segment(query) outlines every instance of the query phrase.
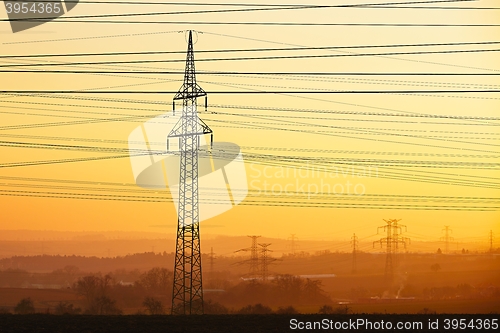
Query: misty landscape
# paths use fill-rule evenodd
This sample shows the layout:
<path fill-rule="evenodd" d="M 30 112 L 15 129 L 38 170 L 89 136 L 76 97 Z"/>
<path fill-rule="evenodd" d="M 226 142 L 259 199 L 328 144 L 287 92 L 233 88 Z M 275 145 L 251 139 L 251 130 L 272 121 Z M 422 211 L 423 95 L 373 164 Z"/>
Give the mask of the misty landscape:
<path fill-rule="evenodd" d="M 329 314 L 382 313 L 498 313 L 500 309 L 500 248 L 489 251 L 454 251 L 448 254 L 440 253 L 416 252 L 405 250 L 394 255 L 395 267 L 393 279 L 389 284 L 385 275 L 386 253 L 382 251 L 357 252 L 355 264 L 352 252 L 328 250 L 291 252 L 289 247 L 283 246 L 284 252 L 270 256 L 267 278 L 260 269 L 252 276 L 250 254 L 237 250 L 251 244 L 248 237 L 224 237 L 225 243 L 233 245 L 234 251 L 226 255 L 203 254 L 204 309 L 206 314 L 283 314 L 310 313 Z M 3 256 L 0 260 L 0 312 L 6 313 L 92 314 L 97 315 L 135 314 L 146 315 L 168 314 L 171 308 L 174 253 L 163 251 L 116 255 L 84 256 L 64 252 L 76 241 L 78 247 L 94 250 L 108 247 L 118 251 L 136 246 L 163 248 L 174 242 L 167 239 L 107 239 L 105 235 L 89 234 L 85 236 L 76 234 L 73 240 L 44 240 L 45 252 L 62 251 L 58 254 L 51 254 Z M 12 248 L 39 249 L 41 242 L 37 240 L 3 241 Z M 217 245 L 221 238 L 214 238 L 212 251 L 219 253 Z M 290 240 L 283 240 L 283 245 L 290 244 Z M 332 243 L 332 248 L 340 245 Z"/>
<path fill-rule="evenodd" d="M 2 0 L 0 6 L 0 119 L 0 333 L 242 332 L 491 332 L 500 330 L 500 39 L 500 0 L 226 0 L 214 1 L 111 0 Z"/>

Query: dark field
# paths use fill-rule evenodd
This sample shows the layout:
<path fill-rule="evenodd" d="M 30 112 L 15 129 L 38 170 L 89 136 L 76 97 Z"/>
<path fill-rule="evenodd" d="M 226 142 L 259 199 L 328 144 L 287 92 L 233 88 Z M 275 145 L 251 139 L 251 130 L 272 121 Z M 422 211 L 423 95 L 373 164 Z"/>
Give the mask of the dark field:
<path fill-rule="evenodd" d="M 354 322 L 359 319 L 369 321 L 374 325 L 383 321 L 386 326 L 389 320 L 394 327 L 399 322 L 405 322 L 409 325 L 414 325 L 418 322 L 422 323 L 421 329 L 417 328 L 404 330 L 390 329 L 369 329 L 362 327 L 356 330 L 318 329 L 314 331 L 334 332 L 450 332 L 454 329 L 445 329 L 445 320 L 462 319 L 468 324 L 487 320 L 491 323 L 493 319 L 500 320 L 499 314 L 480 315 L 362 315 L 254 315 L 214 315 L 192 316 L 147 316 L 141 315 L 119 316 L 60 316 L 37 314 L 35 315 L 0 315 L 0 333 L 43 332 L 55 333 L 60 332 L 90 333 L 97 332 L 133 332 L 137 333 L 146 332 L 250 332 L 254 333 L 265 332 L 307 332 L 312 330 L 290 328 L 290 320 L 294 318 L 302 322 L 319 322 L 325 319 L 337 322 Z M 479 330 L 476 325 L 475 329 L 470 328 L 459 330 L 463 332 L 495 332 L 499 329 Z M 429 321 L 436 322 L 437 319 L 440 328 L 428 330 Z"/>

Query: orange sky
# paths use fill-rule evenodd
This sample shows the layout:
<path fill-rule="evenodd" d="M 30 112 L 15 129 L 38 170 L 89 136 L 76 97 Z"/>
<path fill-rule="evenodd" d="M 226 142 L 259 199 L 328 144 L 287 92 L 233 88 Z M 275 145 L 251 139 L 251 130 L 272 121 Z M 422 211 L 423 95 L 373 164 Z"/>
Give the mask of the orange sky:
<path fill-rule="evenodd" d="M 466 241 L 485 240 L 490 229 L 500 235 L 499 176 L 498 119 L 457 119 L 407 116 L 416 114 L 445 116 L 498 117 L 499 93 L 411 94 L 338 94 L 210 95 L 210 91 L 255 89 L 260 90 L 425 90 L 498 89 L 500 82 L 497 76 L 374 76 L 291 77 L 247 75 L 222 76 L 198 75 L 198 82 L 209 94 L 209 113 L 199 115 L 214 131 L 216 141 L 235 143 L 242 147 L 250 195 L 241 206 L 202 223 L 202 233 L 234 235 L 256 234 L 286 238 L 293 232 L 303 239 L 347 238 L 354 232 L 362 238 L 375 234 L 383 219 L 401 218 L 414 240 L 433 240 L 439 238 L 445 225 L 452 226 L 454 238 Z M 160 190 L 136 192 L 129 158 L 15 167 L 11 163 L 120 155 L 126 154 L 128 136 L 132 130 L 151 118 L 171 111 L 172 94 L 146 95 L 97 95 L 76 95 L 0 96 L 2 119 L 0 141 L 40 144 L 73 145 L 124 149 L 125 153 L 109 153 L 1 146 L 0 192 L 3 210 L 0 229 L 164 231 L 169 234 L 175 233 L 176 214 L 172 203 L 153 203 L 94 199 L 102 195 L 127 195 L 142 198 L 169 195 Z M 388 27 L 344 26 L 314 27 L 129 24 L 49 23 L 14 35 L 5 21 L 0 27 L 3 55 L 110 52 L 181 51 L 186 49 L 184 36 L 174 31 L 193 29 L 200 31 L 194 50 L 270 48 L 301 46 L 337 46 L 498 41 L 499 27 Z M 497 52 L 418 55 L 360 56 L 329 58 L 200 62 L 196 64 L 198 71 L 264 72 L 269 71 L 332 72 L 363 72 L 496 73 L 500 70 Z M 133 18 L 139 20 L 377 23 L 500 24 L 497 11 L 359 8 L 336 8 L 262 12 L 178 15 Z M 178 91 L 183 75 L 117 75 L 0 73 L 4 90 L 111 89 Z M 197 59 L 221 57 L 399 52 L 488 49 L 499 49 L 494 45 L 387 48 L 309 51 L 196 54 Z M 112 6 L 80 3 L 70 14 L 78 15 L 202 9 L 194 6 Z M 442 206 L 442 210 L 335 208 L 262 206 L 262 200 L 275 204 L 284 201 L 309 206 L 327 201 L 338 204 L 419 205 Z M 184 59 L 183 53 L 170 55 L 25 59 L 1 59 L 2 64 L 81 61 Z M 55 66 L 50 69 L 111 70 L 183 70 L 183 62 L 117 65 Z M 47 126 L 48 123 L 119 117 L 144 116 L 133 120 Z M 339 162 L 315 173 L 298 172 L 305 159 L 314 159 L 323 163 Z M 345 187 L 348 181 L 365 195 L 336 196 L 331 190 L 337 183 Z M 345 164 L 346 160 L 362 170 L 365 163 L 378 163 L 370 177 L 358 177 Z M 301 160 L 288 163 L 258 159 L 257 154 L 297 157 Z M 450 4 L 445 6 L 496 6 L 495 0 Z M 26 196 L 72 196 L 76 193 L 88 199 L 47 198 Z M 266 185 L 280 193 L 262 194 Z M 340 4 L 346 1 L 315 1 L 315 3 Z M 403 195 L 407 197 L 381 198 L 375 195 Z M 407 196 L 426 196 L 426 202 L 413 199 Z M 294 193 L 286 196 L 282 191 L 287 185 Z M 434 183 L 410 180 L 420 176 Z M 317 165 L 305 164 L 306 168 L 318 171 Z M 468 181 L 467 186 L 448 183 Z M 465 212 L 449 206 L 465 207 Z M 445 196 L 451 199 L 428 197 Z"/>

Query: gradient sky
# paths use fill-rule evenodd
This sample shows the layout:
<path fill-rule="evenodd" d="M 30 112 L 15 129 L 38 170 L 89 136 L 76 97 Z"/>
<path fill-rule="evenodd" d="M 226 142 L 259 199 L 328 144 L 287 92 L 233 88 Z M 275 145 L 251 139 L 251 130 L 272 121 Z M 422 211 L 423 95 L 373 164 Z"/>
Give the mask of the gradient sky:
<path fill-rule="evenodd" d="M 285 91 L 314 90 L 499 90 L 499 76 L 312 76 L 198 75 L 198 82 L 209 95 L 209 113 L 199 115 L 214 131 L 215 141 L 236 143 L 242 147 L 251 196 L 240 206 L 201 224 L 203 234 L 243 235 L 252 234 L 286 238 L 293 232 L 303 239 L 347 238 L 354 232 L 362 238 L 375 234 L 383 219 L 399 218 L 408 228 L 408 235 L 419 240 L 437 240 L 446 224 L 453 228 L 455 238 L 465 241 L 486 240 L 489 229 L 500 235 L 499 190 L 499 93 L 304 94 L 289 94 Z M 176 215 L 173 203 L 121 201 L 118 196 L 156 197 L 168 195 L 166 191 L 137 191 L 126 149 L 130 131 L 149 119 L 171 111 L 172 93 L 155 95 L 51 94 L 26 96 L 0 95 L 2 122 L 0 129 L 1 152 L 0 189 L 3 210 L 0 229 L 164 231 L 167 235 L 175 233 Z M 2 55 L 53 54 L 160 51 L 185 51 L 186 42 L 181 30 L 199 30 L 195 51 L 231 49 L 477 42 L 499 41 L 500 27 L 386 26 L 300 26 L 65 23 L 61 20 L 13 34 L 7 22 L 0 22 Z M 498 51 L 482 52 L 405 55 L 351 56 L 364 53 L 470 50 L 499 50 L 498 44 L 482 45 L 442 46 L 230 53 L 196 53 L 197 60 L 211 58 L 305 55 L 352 55 L 344 57 L 196 62 L 197 71 L 280 72 L 499 73 Z M 332 8 L 233 13 L 207 13 L 118 18 L 114 20 L 157 21 L 366 23 L 394 24 L 500 24 L 499 10 L 372 8 Z M 120 74 L 114 75 L 1 73 L 3 90 L 147 90 L 178 91 L 183 75 Z M 196 6 L 80 4 L 70 12 L 71 16 L 220 9 Z M 37 63 L 142 60 L 183 60 L 184 54 L 96 57 L 1 59 L 3 65 Z M 46 67 L 57 70 L 183 70 L 184 62 L 65 66 Z M 33 144 L 71 145 L 123 149 L 120 153 L 72 151 L 65 149 L 41 149 Z M 19 166 L 15 163 L 62 160 L 119 155 L 125 158 Z M 331 189 L 337 184 L 345 186 L 348 181 L 365 195 L 335 196 Z M 286 93 L 252 95 L 210 94 L 222 90 L 278 90 Z M 428 5 L 447 7 L 496 7 L 496 0 Z M 334 1 L 316 1 L 313 4 L 378 3 L 383 1 Z M 415 209 L 379 209 L 387 205 L 416 205 Z M 364 208 L 335 208 L 335 204 L 370 204 Z M 371 176 L 359 177 L 368 162 L 373 166 Z M 286 207 L 290 204 L 312 206 L 332 202 L 331 207 Z M 328 171 L 304 160 L 308 159 L 330 165 Z M 281 191 L 287 184 L 299 194 L 284 195 Z M 293 162 L 276 161 L 276 156 L 294 157 Z M 264 193 L 264 181 L 278 193 Z M 96 119 L 117 118 L 106 122 L 88 122 Z M 438 205 L 442 210 L 421 208 Z M 375 195 L 405 195 L 380 198 Z M 354 165 L 358 173 L 353 173 L 348 164 Z M 143 117 L 124 120 L 128 116 Z"/>

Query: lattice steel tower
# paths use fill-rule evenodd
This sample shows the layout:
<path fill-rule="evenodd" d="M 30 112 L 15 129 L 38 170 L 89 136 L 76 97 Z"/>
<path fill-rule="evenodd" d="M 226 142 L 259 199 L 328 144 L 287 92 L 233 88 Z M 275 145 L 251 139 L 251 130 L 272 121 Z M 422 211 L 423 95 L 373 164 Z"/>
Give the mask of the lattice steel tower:
<path fill-rule="evenodd" d="M 394 275 L 394 269 L 397 264 L 395 256 L 400 242 L 406 249 L 406 244 L 411 240 L 408 238 L 398 236 L 402 233 L 402 228 L 403 226 L 406 230 L 406 226 L 398 224 L 401 219 L 397 220 L 398 219 L 386 220 L 384 219 L 387 225 L 378 227 L 377 232 L 381 229 L 387 233 L 387 237 L 382 238 L 378 241 L 373 242 L 374 247 L 376 243 L 380 243 L 381 247 L 385 242 L 386 248 L 386 253 L 385 276 L 386 282 L 392 283 Z"/>
<path fill-rule="evenodd" d="M 250 259 L 238 263 L 242 264 L 249 264 L 250 267 L 248 276 L 254 278 L 258 276 L 259 274 L 259 259 L 258 246 L 257 239 L 261 237 L 262 236 L 251 235 L 253 236 L 247 236 L 252 239 L 252 244 L 250 248 L 247 248 L 241 249 L 235 252 L 246 251 L 250 251 Z"/>
<path fill-rule="evenodd" d="M 489 241 L 490 247 L 489 251 L 492 252 L 493 252 L 493 245 L 494 235 L 492 230 L 490 230 L 489 235 Z"/>
<path fill-rule="evenodd" d="M 380 229 L 387 232 L 387 237 L 386 237 L 374 242 L 373 245 L 378 242 L 381 246 L 385 241 L 386 247 L 386 253 L 385 274 L 385 278 L 387 282 L 392 282 L 393 276 L 393 253 L 392 249 L 393 241 L 393 224 L 399 222 L 400 220 L 383 220 L 388 224 L 377 228 L 377 234 Z"/>
<path fill-rule="evenodd" d="M 173 100 L 182 100 L 183 107 L 181 117 L 168 136 L 170 138 L 179 137 L 180 165 L 178 219 L 176 249 L 172 303 L 172 314 L 203 314 L 202 264 L 201 259 L 199 224 L 198 169 L 198 161 L 199 139 L 200 135 L 211 134 L 211 129 L 197 116 L 197 97 L 207 96 L 205 92 L 196 82 L 192 31 L 189 31 L 189 35 L 184 80 L 183 84 Z"/>
<path fill-rule="evenodd" d="M 269 275 L 268 274 L 268 267 L 270 263 L 271 262 L 275 260 L 273 258 L 268 257 L 268 252 L 272 252 L 273 251 L 267 248 L 272 244 L 270 243 L 260 243 L 257 245 L 261 246 L 261 254 L 262 252 L 261 261 L 261 273 L 262 279 L 263 281 L 267 281 Z"/>
<path fill-rule="evenodd" d="M 358 236 L 357 237 L 355 232 L 351 238 L 351 242 L 353 249 L 352 255 L 353 253 L 352 262 L 352 273 L 356 273 L 357 271 L 357 261 L 356 257 L 357 253 L 357 249 L 359 244 Z"/>
<path fill-rule="evenodd" d="M 449 235 L 453 232 L 452 231 L 449 227 L 450 226 L 445 226 L 445 229 L 442 229 L 442 231 L 445 231 L 445 236 L 440 238 L 441 240 L 445 242 L 445 253 L 449 254 L 449 243 L 455 239 Z"/>

